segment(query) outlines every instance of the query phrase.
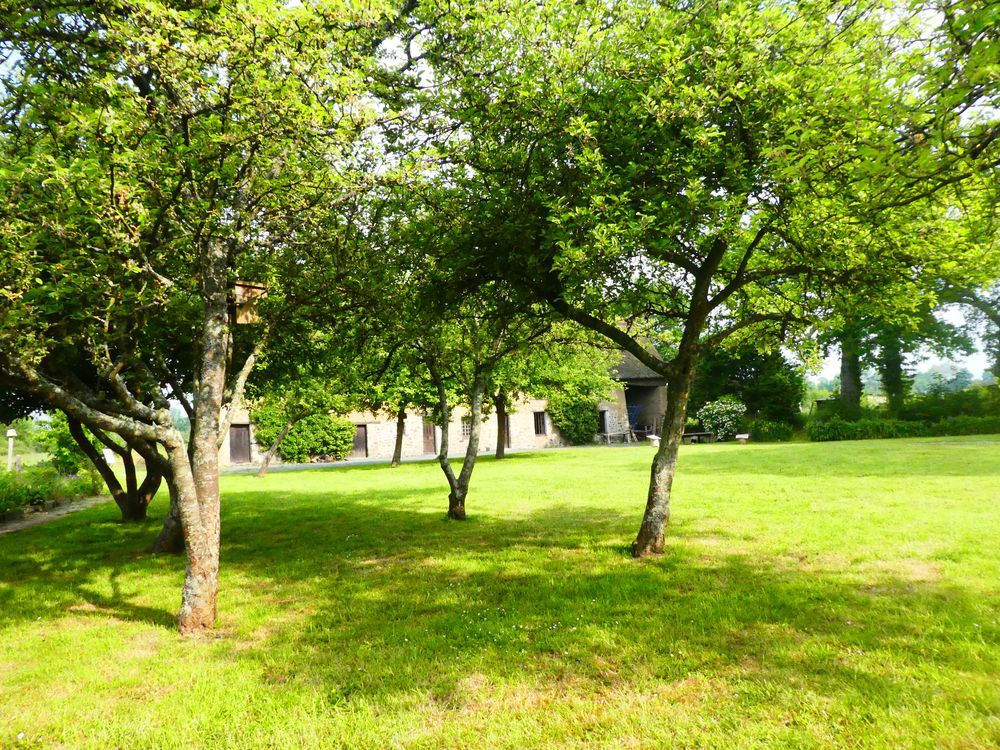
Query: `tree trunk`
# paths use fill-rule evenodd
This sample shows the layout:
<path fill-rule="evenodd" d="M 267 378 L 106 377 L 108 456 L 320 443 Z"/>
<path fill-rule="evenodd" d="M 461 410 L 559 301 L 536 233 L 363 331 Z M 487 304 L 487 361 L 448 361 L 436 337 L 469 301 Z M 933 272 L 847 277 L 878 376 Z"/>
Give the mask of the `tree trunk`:
<path fill-rule="evenodd" d="M 470 394 L 470 433 L 465 456 L 461 470 L 457 478 L 451 485 L 451 491 L 449 495 L 449 504 L 448 517 L 457 520 L 465 520 L 466 516 L 465 504 L 475 463 L 477 459 L 482 425 L 482 402 L 484 394 L 484 385 L 480 380 L 476 380 Z"/>
<path fill-rule="evenodd" d="M 405 428 L 405 421 L 407 417 L 406 410 L 407 404 L 400 405 L 397 415 L 396 433 L 393 456 L 390 465 L 392 467 L 396 467 L 400 465 L 401 461 Z"/>
<path fill-rule="evenodd" d="M 168 511 L 160 532 L 149 548 L 150 552 L 156 553 L 179 554 L 185 551 L 184 537 L 176 491 L 173 486 L 172 482 L 168 481 L 169 499 Z"/>
<path fill-rule="evenodd" d="M 497 438 L 495 454 L 495 459 L 503 459 L 505 456 L 507 437 L 507 395 L 505 391 L 500 390 L 493 396 L 493 400 L 497 419 Z"/>
<path fill-rule="evenodd" d="M 880 378 L 887 397 L 888 414 L 892 418 L 897 418 L 903 409 L 907 390 L 907 377 L 903 367 L 904 357 L 899 338 L 889 330 L 881 337 L 880 368 Z"/>
<path fill-rule="evenodd" d="M 274 442 L 267 451 L 264 457 L 261 465 L 257 473 L 257 477 L 262 478 L 266 476 L 270 464 L 280 447 L 288 433 L 298 420 L 289 420 L 284 426 Z"/>
<path fill-rule="evenodd" d="M 449 440 L 450 410 L 447 399 L 447 392 L 443 381 L 432 368 L 432 375 L 439 394 L 439 410 L 442 417 L 442 433 L 438 461 L 449 483 L 449 498 L 448 517 L 457 520 L 465 520 L 466 514 L 465 505 L 472 473 L 478 453 L 479 440 L 481 433 L 482 402 L 485 386 L 481 379 L 476 378 L 470 393 L 470 434 L 465 457 L 460 474 L 456 476 L 448 458 Z"/>
<path fill-rule="evenodd" d="M 227 370 L 231 351 L 227 297 L 227 249 L 220 243 L 209 243 L 205 249 L 202 277 L 202 295 L 205 302 L 202 334 L 198 361 L 194 405 L 195 417 L 191 441 L 192 456 L 188 458 L 188 448 L 175 429 L 165 444 L 173 472 L 173 481 L 184 534 L 187 563 L 178 620 L 181 635 L 191 635 L 212 628 L 216 621 L 221 527 L 218 455 Z"/>
<path fill-rule="evenodd" d="M 70 433 L 79 447 L 98 471 L 119 508 L 123 522 L 134 522 L 146 520 L 149 503 L 155 495 L 161 480 L 160 473 L 154 468 L 147 467 L 147 474 L 140 487 L 137 482 L 134 460 L 130 448 L 112 442 L 108 437 L 99 431 L 94 432 L 98 439 L 116 453 L 122 461 L 126 477 L 126 487 L 122 488 L 117 476 L 106 461 L 103 454 L 87 438 L 79 421 L 69 418 L 68 423 Z"/>
<path fill-rule="evenodd" d="M 696 356 L 690 355 L 683 359 L 679 359 L 677 370 L 667 383 L 667 402 L 663 419 L 661 442 L 652 464 L 646 508 L 640 529 L 632 547 L 634 557 L 644 557 L 664 552 L 666 527 L 669 522 L 672 484 L 675 473 L 677 456 L 685 427 L 687 406 L 696 364 Z"/>
<path fill-rule="evenodd" d="M 861 414 L 861 397 L 862 391 L 860 353 L 860 342 L 858 336 L 852 332 L 845 332 L 840 336 L 841 354 L 840 383 L 840 410 L 843 416 L 848 419 L 858 419 Z"/>

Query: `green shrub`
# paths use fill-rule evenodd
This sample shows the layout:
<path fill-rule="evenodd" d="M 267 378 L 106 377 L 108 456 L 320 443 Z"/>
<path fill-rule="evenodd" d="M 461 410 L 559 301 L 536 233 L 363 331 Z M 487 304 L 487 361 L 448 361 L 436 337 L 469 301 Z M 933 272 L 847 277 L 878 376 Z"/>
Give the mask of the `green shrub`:
<path fill-rule="evenodd" d="M 77 474 L 90 463 L 69 432 L 68 422 L 64 413 L 56 411 L 49 415 L 49 420 L 44 423 L 39 435 L 39 441 L 49 455 L 49 460 L 52 466 L 62 475 L 72 475 Z"/>
<path fill-rule="evenodd" d="M 825 420 L 812 422 L 807 429 L 809 440 L 822 441 L 875 439 L 911 437 L 987 434 L 1000 433 L 1000 417 L 981 417 L 959 416 L 941 420 L 937 422 L 882 419 L 865 419 L 849 422 L 837 417 Z"/>
<path fill-rule="evenodd" d="M 279 449 L 280 456 L 285 462 L 300 463 L 316 458 L 329 458 L 340 460 L 347 456 L 352 449 L 355 430 L 355 425 L 344 419 L 323 412 L 310 415 L 298 421 L 287 434 Z M 284 427 L 283 416 L 276 410 L 260 409 L 253 412 L 253 417 L 255 424 L 255 439 L 264 450 L 269 449 Z"/>
<path fill-rule="evenodd" d="M 780 442 L 792 440 L 793 435 L 793 430 L 792 426 L 786 423 L 762 419 L 757 419 L 750 422 L 749 433 L 752 440 L 762 442 Z"/>
<path fill-rule="evenodd" d="M 929 434 L 926 423 L 920 422 L 910 422 L 899 420 L 867 418 L 849 422 L 837 416 L 829 419 L 810 423 L 807 428 L 807 435 L 811 441 L 822 441 L 879 439 L 923 436 Z"/>
<path fill-rule="evenodd" d="M 549 397 L 547 409 L 553 423 L 565 440 L 571 444 L 576 445 L 591 443 L 599 428 L 599 402 L 592 399 L 571 394 L 554 394 Z"/>
<path fill-rule="evenodd" d="M 1000 416 L 986 416 L 982 417 L 964 416 L 956 416 L 943 419 L 929 426 L 929 434 L 937 436 L 953 436 L 987 434 L 1000 434 Z"/>
<path fill-rule="evenodd" d="M 979 417 L 1000 417 L 1000 385 L 978 386 L 955 392 L 936 392 L 913 397 L 903 408 L 900 415 L 904 420 L 939 421 L 947 418 L 960 416 Z"/>
<path fill-rule="evenodd" d="M 718 441 L 724 441 L 733 439 L 739 430 L 747 408 L 734 397 L 730 396 L 724 396 L 716 401 L 709 402 L 698 411 L 697 416 L 705 431 L 713 433 Z"/>
<path fill-rule="evenodd" d="M 87 480 L 64 477 L 57 470 L 50 466 L 34 466 L 19 472 L 0 472 L 0 513 L 26 508 L 30 506 L 40 506 L 47 501 L 69 499 L 87 492 Z"/>

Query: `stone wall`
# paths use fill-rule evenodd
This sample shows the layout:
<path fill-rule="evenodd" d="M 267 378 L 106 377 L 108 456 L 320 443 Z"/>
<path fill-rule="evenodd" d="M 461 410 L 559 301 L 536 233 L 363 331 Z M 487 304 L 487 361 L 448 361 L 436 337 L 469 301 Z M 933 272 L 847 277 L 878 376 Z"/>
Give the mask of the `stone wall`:
<path fill-rule="evenodd" d="M 514 450 L 536 449 L 564 445 L 565 442 L 554 427 L 547 412 L 545 416 L 545 434 L 536 435 L 534 412 L 545 412 L 547 401 L 540 399 L 524 398 L 515 403 L 508 413 L 510 428 L 510 448 Z M 365 424 L 367 428 L 368 458 L 391 458 L 394 448 L 396 432 L 396 422 L 394 416 L 367 412 L 350 414 L 345 417 L 355 424 Z M 408 410 L 404 430 L 403 457 L 433 456 L 434 452 L 425 452 L 424 447 L 424 421 L 427 417 L 418 412 Z M 449 454 L 454 455 L 465 454 L 469 438 L 463 434 L 463 425 L 470 410 L 464 407 L 456 407 L 452 412 L 449 430 Z M 482 424 L 480 436 L 480 453 L 492 452 L 496 446 L 498 424 L 496 415 L 491 413 Z M 435 451 L 440 445 L 440 428 L 435 426 Z"/>
<path fill-rule="evenodd" d="M 547 400 L 524 397 L 515 402 L 508 413 L 510 430 L 509 446 L 511 450 L 532 450 L 566 445 L 547 412 Z M 383 413 L 355 412 L 345 415 L 345 419 L 357 425 L 366 425 L 368 458 L 388 459 L 392 457 L 396 434 L 396 415 Z M 435 451 L 424 451 L 424 421 L 429 418 L 417 410 L 408 410 L 405 422 L 402 456 L 406 458 L 432 457 L 440 444 L 440 428 L 435 427 Z M 599 409 L 607 412 L 607 426 L 610 433 L 622 433 L 628 430 L 628 419 L 624 391 L 617 387 L 609 399 L 600 403 Z M 463 421 L 469 410 L 463 407 L 453 409 L 449 435 L 449 454 L 460 455 L 465 453 L 468 439 L 463 433 Z M 491 453 L 495 450 L 497 437 L 497 417 L 492 412 L 482 424 L 479 449 L 481 454 Z M 258 465 L 268 446 L 257 446 L 254 428 L 245 409 L 238 409 L 234 415 L 233 425 L 251 425 L 251 463 Z M 220 450 L 220 465 L 231 465 L 228 433 Z M 535 434 L 535 412 L 544 413 L 545 434 Z M 280 457 L 275 457 L 275 463 L 280 463 Z"/>
<path fill-rule="evenodd" d="M 599 404 L 599 411 L 607 412 L 605 420 L 607 433 L 614 434 L 626 433 L 629 429 L 629 425 L 626 400 L 624 390 L 616 386 L 609 400 L 603 401 Z"/>

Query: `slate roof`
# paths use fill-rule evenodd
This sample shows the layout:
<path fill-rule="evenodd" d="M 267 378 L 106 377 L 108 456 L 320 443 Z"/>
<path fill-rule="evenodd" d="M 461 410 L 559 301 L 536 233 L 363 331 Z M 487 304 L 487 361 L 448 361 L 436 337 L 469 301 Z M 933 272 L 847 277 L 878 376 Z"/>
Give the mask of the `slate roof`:
<path fill-rule="evenodd" d="M 661 382 L 665 382 L 665 378 L 648 367 L 639 361 L 634 355 L 627 351 L 623 351 L 623 360 L 618 366 L 612 374 L 613 378 L 620 381 L 637 380 L 656 380 Z"/>

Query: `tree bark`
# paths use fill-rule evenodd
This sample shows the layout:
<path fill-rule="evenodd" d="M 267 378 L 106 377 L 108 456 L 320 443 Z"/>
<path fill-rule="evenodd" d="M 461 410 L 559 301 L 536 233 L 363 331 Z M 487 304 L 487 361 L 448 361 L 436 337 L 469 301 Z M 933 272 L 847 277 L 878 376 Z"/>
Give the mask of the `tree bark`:
<path fill-rule="evenodd" d="M 395 467 L 399 466 L 401 462 L 402 453 L 405 430 L 405 421 L 407 417 L 406 410 L 407 404 L 403 403 L 399 407 L 396 420 L 396 430 L 394 450 L 390 466 Z"/>
<path fill-rule="evenodd" d="M 507 395 L 505 391 L 499 390 L 493 397 L 493 401 L 497 418 L 497 439 L 495 453 L 495 458 L 499 460 L 505 457 L 507 438 Z"/>
<path fill-rule="evenodd" d="M 861 414 L 861 397 L 862 391 L 860 353 L 860 342 L 858 336 L 852 332 L 845 332 L 840 336 L 841 354 L 840 383 L 840 410 L 843 416 L 848 419 L 858 419 Z"/>
<path fill-rule="evenodd" d="M 484 394 L 484 384 L 478 378 L 474 383 L 470 395 L 470 433 L 465 456 L 461 470 L 456 480 L 451 483 L 451 491 L 449 495 L 449 504 L 448 517 L 457 520 L 466 520 L 466 510 L 465 505 L 475 463 L 477 459 L 482 425 L 482 402 Z"/>
<path fill-rule="evenodd" d="M 168 511 L 159 534 L 149 547 L 149 551 L 153 553 L 180 554 L 185 551 L 184 535 L 177 498 L 177 493 L 172 484 L 168 479 L 169 502 Z"/>
<path fill-rule="evenodd" d="M 442 417 L 442 433 L 438 461 L 445 475 L 449 485 L 449 496 L 448 517 L 455 520 L 466 520 L 465 505 L 472 474 L 477 456 L 481 428 L 482 402 L 485 386 L 481 378 L 476 378 L 470 392 L 470 435 L 461 472 L 456 476 L 448 458 L 449 444 L 450 408 L 448 404 L 446 388 L 443 381 L 432 367 L 432 375 L 439 394 L 439 411 Z"/>
<path fill-rule="evenodd" d="M 289 420 L 283 427 L 276 439 L 265 454 L 261 465 L 257 473 L 257 477 L 262 478 L 266 476 L 270 464 L 280 447 L 288 433 L 298 420 Z"/>
<path fill-rule="evenodd" d="M 890 332 L 886 332 L 881 338 L 880 367 L 880 377 L 887 399 L 888 414 L 892 418 L 897 418 L 903 409 L 908 385 L 907 376 L 903 369 L 904 357 L 899 337 Z"/>
<path fill-rule="evenodd" d="M 122 487 L 117 476 L 106 461 L 103 454 L 87 438 L 80 422 L 72 418 L 68 418 L 69 431 L 74 440 L 99 473 L 107 486 L 121 513 L 123 522 L 134 522 L 146 520 L 148 506 L 160 486 L 161 474 L 153 467 L 147 467 L 147 473 L 140 487 L 137 483 L 135 464 L 129 447 L 115 444 L 99 431 L 94 432 L 98 439 L 116 453 L 122 460 L 126 476 L 126 488 Z"/>
<path fill-rule="evenodd" d="M 173 471 L 173 481 L 184 534 L 187 563 L 178 620 L 181 635 L 193 635 L 213 627 L 216 620 L 221 527 L 218 456 L 227 371 L 231 353 L 227 284 L 228 252 L 221 243 L 209 242 L 205 248 L 202 275 L 202 292 L 205 303 L 195 394 L 195 417 L 191 439 L 192 456 L 189 460 L 187 447 L 174 429 L 165 445 Z"/>
<path fill-rule="evenodd" d="M 661 442 L 652 465 L 646 506 L 642 523 L 632 547 L 633 557 L 643 557 L 662 553 L 664 549 L 666 528 L 669 522 L 672 485 L 676 469 L 676 462 L 685 426 L 687 406 L 696 366 L 696 355 L 692 354 L 678 360 L 678 366 L 673 376 L 667 380 L 667 402 L 664 414 Z"/>

